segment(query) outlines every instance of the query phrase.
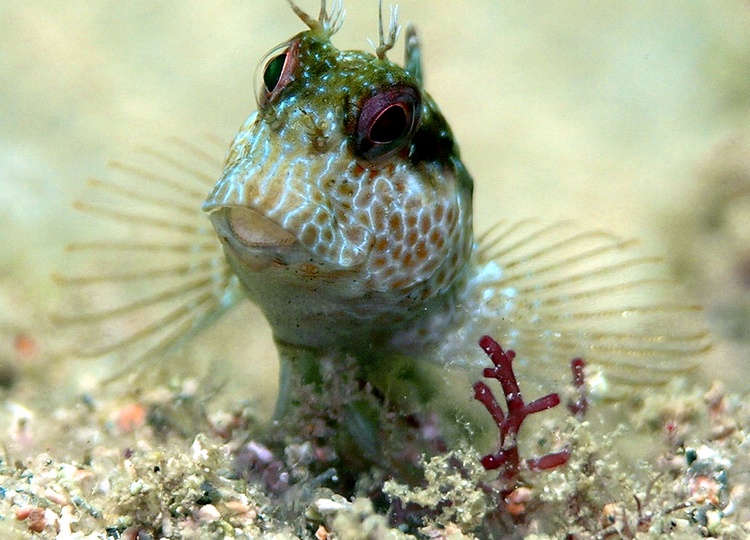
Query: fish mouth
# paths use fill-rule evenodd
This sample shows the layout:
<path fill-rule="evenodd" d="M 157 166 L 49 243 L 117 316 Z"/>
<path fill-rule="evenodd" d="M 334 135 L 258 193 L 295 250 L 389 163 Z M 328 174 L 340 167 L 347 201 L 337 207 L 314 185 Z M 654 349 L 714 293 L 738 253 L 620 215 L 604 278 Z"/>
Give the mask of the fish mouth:
<path fill-rule="evenodd" d="M 251 248 L 283 247 L 294 245 L 297 241 L 296 237 L 268 218 L 256 211 L 248 208 L 238 207 L 228 207 L 222 212 L 227 225 L 236 239 L 246 247 Z"/>
<path fill-rule="evenodd" d="M 242 260 L 244 265 L 255 268 L 265 267 L 266 263 L 271 260 L 284 264 L 288 264 L 294 256 L 300 246 L 296 237 L 276 223 L 255 210 L 244 207 L 234 206 L 216 208 L 211 212 L 209 217 L 216 232 L 223 244 Z"/>

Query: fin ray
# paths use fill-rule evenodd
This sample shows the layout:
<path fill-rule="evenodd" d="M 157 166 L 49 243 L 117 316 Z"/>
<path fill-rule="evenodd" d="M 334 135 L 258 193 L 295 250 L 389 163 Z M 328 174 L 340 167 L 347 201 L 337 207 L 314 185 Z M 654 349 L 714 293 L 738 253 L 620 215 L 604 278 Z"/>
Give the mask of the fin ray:
<path fill-rule="evenodd" d="M 77 201 L 74 206 L 77 210 L 111 220 L 141 227 L 147 227 L 190 234 L 199 234 L 201 228 L 195 225 L 164 219 L 150 217 L 147 215 L 115 210 L 98 204 L 81 201 Z"/>
<path fill-rule="evenodd" d="M 131 178 L 135 178 L 147 181 L 152 184 L 157 184 L 163 187 L 168 188 L 192 201 L 198 200 L 204 196 L 204 193 L 191 189 L 184 185 L 184 182 L 165 176 L 158 175 L 131 164 L 114 160 L 108 163 L 109 167 L 113 169 L 129 175 Z"/>
<path fill-rule="evenodd" d="M 118 341 L 107 344 L 99 348 L 89 350 L 79 349 L 75 352 L 84 357 L 94 358 L 104 356 L 115 351 L 129 346 L 157 333 L 161 330 L 168 328 L 171 324 L 179 321 L 205 305 L 210 305 L 216 302 L 213 296 L 210 292 L 205 292 L 193 300 L 183 304 L 169 312 L 160 318 Z"/>
<path fill-rule="evenodd" d="M 210 287 L 212 283 L 212 277 L 208 277 L 181 284 L 176 287 L 161 291 L 117 307 L 94 312 L 77 314 L 66 317 L 61 316 L 56 318 L 57 322 L 65 324 L 85 324 L 107 319 L 120 317 L 145 308 L 158 305 L 171 300 L 185 296 L 196 291 L 203 290 Z"/>
<path fill-rule="evenodd" d="M 92 178 L 88 182 L 89 185 L 95 188 L 138 203 L 145 203 L 164 210 L 173 210 L 191 217 L 195 217 L 195 209 L 186 205 L 177 203 L 167 198 L 149 196 L 137 191 L 123 187 L 114 183 Z"/>
<path fill-rule="evenodd" d="M 468 286 L 475 298 L 467 304 L 480 306 L 469 314 L 467 335 L 489 333 L 507 348 L 515 350 L 529 376 L 542 385 L 569 376 L 567 364 L 575 355 L 583 357 L 592 370 L 600 370 L 619 391 L 626 386 L 663 384 L 674 377 L 690 374 L 711 347 L 710 337 L 701 316 L 701 307 L 681 300 L 680 292 L 665 270 L 662 258 L 643 255 L 636 243 L 602 231 L 586 231 L 568 222 L 545 224 L 535 219 L 515 222 L 502 222 L 479 237 L 481 242 L 476 251 L 477 279 Z"/>
<path fill-rule="evenodd" d="M 77 251 L 88 251 L 99 252 L 103 251 L 150 252 L 170 251 L 180 253 L 197 253 L 216 252 L 217 247 L 215 242 L 209 242 L 200 244 L 173 242 L 161 244 L 159 243 L 137 242 L 125 242 L 114 241 L 110 242 L 83 242 L 73 243 L 66 246 L 66 251 L 70 252 Z"/>
<path fill-rule="evenodd" d="M 207 271 L 215 266 L 215 260 L 211 258 L 207 258 L 193 263 L 172 265 L 158 268 L 140 270 L 134 272 L 104 273 L 88 275 L 81 275 L 71 276 L 59 274 L 53 274 L 54 281 L 60 285 L 67 286 L 78 286 L 105 283 L 112 283 L 127 282 L 165 277 L 170 277 L 187 275 L 193 272 Z"/>
<path fill-rule="evenodd" d="M 169 165 L 177 171 L 185 174 L 189 177 L 203 183 L 208 187 L 212 187 L 216 180 L 216 177 L 198 169 L 186 166 L 182 161 L 170 155 L 155 149 L 147 147 L 141 149 L 142 153 L 149 155 L 164 163 Z"/>
<path fill-rule="evenodd" d="M 209 139 L 208 151 L 182 140 L 169 138 L 166 150 L 140 149 L 137 165 L 128 160 L 115 160 L 108 163 L 113 175 L 88 181 L 93 195 L 73 206 L 99 223 L 103 220 L 126 226 L 127 236 L 106 241 L 86 239 L 66 247 L 66 251 L 77 255 L 73 259 L 76 268 L 63 270 L 53 277 L 63 292 L 62 307 L 52 317 L 59 327 L 74 338 L 70 353 L 81 358 L 113 356 L 124 362 L 125 368 L 169 353 L 181 347 L 245 298 L 225 259 L 221 245 L 201 207 L 209 186 L 221 172 L 222 160 L 214 156 L 214 144 L 219 147 L 217 139 Z"/>

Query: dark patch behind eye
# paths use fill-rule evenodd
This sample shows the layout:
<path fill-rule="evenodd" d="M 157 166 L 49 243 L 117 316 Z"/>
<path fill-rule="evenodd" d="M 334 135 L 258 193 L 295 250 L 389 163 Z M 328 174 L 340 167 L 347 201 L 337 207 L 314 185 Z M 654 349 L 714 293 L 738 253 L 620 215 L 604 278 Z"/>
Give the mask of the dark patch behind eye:
<path fill-rule="evenodd" d="M 425 117 L 419 129 L 412 138 L 412 149 L 410 154 L 410 158 L 413 163 L 417 163 L 427 161 L 435 161 L 444 162 L 449 160 L 451 156 L 455 154 L 458 158 L 458 150 L 451 131 L 447 123 L 442 115 L 431 113 Z"/>

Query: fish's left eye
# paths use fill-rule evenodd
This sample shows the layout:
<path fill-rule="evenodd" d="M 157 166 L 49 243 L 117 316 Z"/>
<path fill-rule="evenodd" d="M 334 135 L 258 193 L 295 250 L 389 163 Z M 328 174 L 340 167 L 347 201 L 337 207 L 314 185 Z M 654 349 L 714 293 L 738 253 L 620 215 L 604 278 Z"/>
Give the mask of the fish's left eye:
<path fill-rule="evenodd" d="M 419 124 L 421 109 L 421 98 L 419 92 L 411 86 L 398 86 L 388 88 L 376 93 L 365 101 L 360 109 L 352 142 L 354 154 L 361 159 L 368 162 L 378 162 L 396 154 L 408 145 Z"/>
<path fill-rule="evenodd" d="M 256 92 L 259 107 L 264 107 L 276 97 L 287 85 L 292 80 L 297 63 L 299 41 L 295 40 L 291 42 L 283 44 L 269 52 L 259 65 L 259 70 L 256 74 Z"/>

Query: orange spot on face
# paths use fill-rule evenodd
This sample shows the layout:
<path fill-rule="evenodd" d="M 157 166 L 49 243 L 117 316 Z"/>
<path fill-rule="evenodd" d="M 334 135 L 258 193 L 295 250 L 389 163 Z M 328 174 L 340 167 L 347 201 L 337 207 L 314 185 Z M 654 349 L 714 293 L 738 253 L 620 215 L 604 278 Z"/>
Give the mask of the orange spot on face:
<path fill-rule="evenodd" d="M 447 219 L 450 224 L 454 224 L 456 217 L 454 208 L 450 208 L 448 211 L 447 215 Z"/>
<path fill-rule="evenodd" d="M 314 220 L 317 225 L 322 226 L 326 225 L 328 221 L 328 217 L 326 214 L 322 212 L 318 212 L 316 215 Z"/>
<path fill-rule="evenodd" d="M 392 231 L 400 230 L 402 228 L 403 224 L 402 216 L 397 212 L 390 217 L 389 222 L 389 226 Z"/>
<path fill-rule="evenodd" d="M 419 236 L 417 231 L 413 230 L 411 230 L 407 235 L 406 241 L 407 245 L 411 246 L 415 245 L 417 241 Z"/>
<path fill-rule="evenodd" d="M 354 244 L 360 244 L 364 239 L 364 232 L 362 228 L 356 227 L 357 228 L 348 229 L 345 234 L 346 234 L 349 241 Z"/>
<path fill-rule="evenodd" d="M 436 281 L 439 288 L 442 288 L 445 284 L 447 275 L 446 272 L 445 267 L 441 267 L 437 272 L 435 276 Z"/>
<path fill-rule="evenodd" d="M 338 191 L 339 195 L 345 198 L 351 197 L 353 195 L 354 191 L 352 187 L 349 183 L 345 182 L 346 183 L 343 183 L 339 186 Z"/>
<path fill-rule="evenodd" d="M 426 243 L 424 241 L 420 241 L 417 245 L 415 251 L 416 255 L 419 260 L 425 260 L 429 254 Z"/>
<path fill-rule="evenodd" d="M 452 270 L 458 267 L 458 263 L 459 259 L 460 256 L 458 252 L 455 252 L 451 255 L 450 260 L 450 266 L 451 270 Z"/>
<path fill-rule="evenodd" d="M 387 263 L 387 259 L 385 257 L 379 256 L 373 259 L 372 263 L 375 268 L 381 268 L 385 267 Z"/>
<path fill-rule="evenodd" d="M 371 192 L 365 191 L 359 196 L 357 198 L 355 202 L 356 206 L 359 207 L 364 208 L 369 206 L 372 200 L 373 196 Z"/>
<path fill-rule="evenodd" d="M 424 206 L 424 202 L 419 198 L 415 196 L 412 196 L 407 198 L 403 205 L 406 210 L 416 212 Z"/>
<path fill-rule="evenodd" d="M 377 229 L 381 230 L 385 228 L 386 213 L 385 208 L 381 205 L 379 205 L 374 208 L 373 212 L 374 224 Z"/>
<path fill-rule="evenodd" d="M 426 214 L 421 217 L 420 222 L 420 230 L 422 234 L 426 236 L 429 232 L 432 226 L 431 220 L 429 215 Z"/>
<path fill-rule="evenodd" d="M 374 243 L 373 248 L 375 251 L 382 252 L 386 251 L 388 247 L 388 239 L 385 237 L 381 237 Z"/>
<path fill-rule="evenodd" d="M 393 266 L 389 266 L 383 270 L 382 273 L 382 277 L 386 279 L 391 277 L 392 276 L 396 273 L 395 269 Z"/>
<path fill-rule="evenodd" d="M 408 284 L 409 283 L 405 278 L 404 280 L 403 278 L 396 281 L 392 284 L 392 287 L 396 289 L 401 289 L 405 288 Z"/>
<path fill-rule="evenodd" d="M 305 226 L 305 228 L 300 237 L 301 242 L 306 246 L 310 246 L 316 244 L 318 239 L 318 232 L 316 228 L 311 225 Z"/>

